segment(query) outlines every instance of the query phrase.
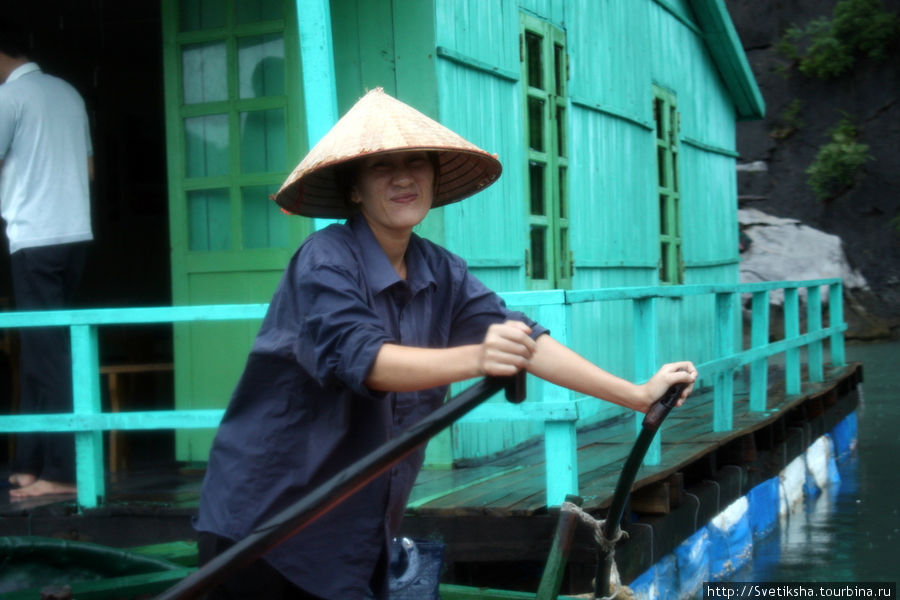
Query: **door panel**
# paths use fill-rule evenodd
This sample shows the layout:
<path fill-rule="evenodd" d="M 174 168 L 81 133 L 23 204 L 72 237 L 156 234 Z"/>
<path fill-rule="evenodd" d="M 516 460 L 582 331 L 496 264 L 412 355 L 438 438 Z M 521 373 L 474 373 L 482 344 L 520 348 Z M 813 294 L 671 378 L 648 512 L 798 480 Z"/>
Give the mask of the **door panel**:
<path fill-rule="evenodd" d="M 298 34 L 294 2 L 279 0 L 163 0 L 163 23 L 173 303 L 194 305 L 268 302 L 291 254 L 312 228 L 308 218 L 284 215 L 270 198 L 306 150 Z M 175 335 L 176 407 L 181 409 L 224 407 L 241 372 L 259 322 L 210 322 L 177 326 Z M 206 461 L 212 432 L 178 432 L 177 453 L 178 460 Z"/>

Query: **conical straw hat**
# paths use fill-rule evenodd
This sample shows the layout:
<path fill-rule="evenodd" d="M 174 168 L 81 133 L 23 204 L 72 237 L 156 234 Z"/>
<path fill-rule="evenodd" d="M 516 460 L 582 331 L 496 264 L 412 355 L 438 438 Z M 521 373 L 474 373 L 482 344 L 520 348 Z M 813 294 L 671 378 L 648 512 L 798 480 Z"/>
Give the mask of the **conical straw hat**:
<path fill-rule="evenodd" d="M 385 93 L 382 88 L 375 88 L 359 100 L 312 149 L 289 176 L 275 197 L 275 201 L 288 212 L 311 217 L 344 218 L 351 216 L 356 211 L 345 199 L 335 179 L 335 166 L 351 160 L 374 154 L 411 150 L 426 150 L 438 152 L 439 171 L 435 174 L 436 190 L 433 206 L 437 207 L 463 199 L 489 186 L 500 176 L 502 166 L 498 159 L 415 109 Z"/>

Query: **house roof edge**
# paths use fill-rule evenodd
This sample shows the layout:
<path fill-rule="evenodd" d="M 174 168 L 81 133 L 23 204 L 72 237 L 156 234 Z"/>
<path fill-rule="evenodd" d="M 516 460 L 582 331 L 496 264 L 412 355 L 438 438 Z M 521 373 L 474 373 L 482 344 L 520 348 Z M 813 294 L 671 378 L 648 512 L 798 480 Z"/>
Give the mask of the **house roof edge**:
<path fill-rule="evenodd" d="M 723 79 L 725 85 L 733 99 L 739 120 L 750 120 L 761 119 L 765 114 L 765 102 L 750 66 L 736 30 L 723 0 L 689 0 L 699 26 L 703 32 L 706 45 Z"/>

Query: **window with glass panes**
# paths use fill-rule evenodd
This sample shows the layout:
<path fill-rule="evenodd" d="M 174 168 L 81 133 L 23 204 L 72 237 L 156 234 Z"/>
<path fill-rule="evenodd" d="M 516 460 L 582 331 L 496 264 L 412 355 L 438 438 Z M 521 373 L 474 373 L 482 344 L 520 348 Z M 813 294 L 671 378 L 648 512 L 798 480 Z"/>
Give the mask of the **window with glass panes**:
<path fill-rule="evenodd" d="M 684 266 L 682 256 L 681 215 L 679 181 L 679 150 L 678 135 L 680 127 L 680 116 L 678 112 L 675 94 L 654 85 L 653 110 L 655 125 L 655 142 L 658 184 L 659 219 L 659 245 L 660 249 L 659 272 L 660 283 L 671 284 L 683 283 Z"/>
<path fill-rule="evenodd" d="M 526 273 L 530 289 L 571 288 L 573 263 L 569 243 L 569 211 L 567 190 L 568 168 L 567 145 L 567 60 L 565 31 L 526 14 L 522 14 L 520 43 L 525 114 L 526 178 L 528 239 L 526 249 Z"/>
<path fill-rule="evenodd" d="M 283 0 L 177 0 L 171 8 L 177 19 L 175 62 L 179 130 L 169 144 L 182 164 L 169 172 L 180 179 L 185 225 L 186 251 L 203 252 L 290 247 L 289 222 L 270 198 L 287 174 L 289 149 L 287 121 L 288 101 L 285 31 L 286 18 Z"/>

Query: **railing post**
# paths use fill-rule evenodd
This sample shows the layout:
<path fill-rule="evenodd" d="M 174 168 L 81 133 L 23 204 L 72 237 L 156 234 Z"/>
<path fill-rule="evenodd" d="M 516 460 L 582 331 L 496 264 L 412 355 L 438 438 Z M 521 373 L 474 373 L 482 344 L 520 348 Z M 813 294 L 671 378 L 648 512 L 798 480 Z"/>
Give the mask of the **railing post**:
<path fill-rule="evenodd" d="M 834 327 L 840 325 L 844 322 L 843 311 L 843 285 L 841 281 L 829 285 L 829 327 Z M 831 362 L 832 366 L 841 366 L 845 365 L 844 339 L 843 332 L 838 331 L 830 336 L 830 344 Z"/>
<path fill-rule="evenodd" d="M 819 286 L 812 286 L 807 288 L 807 333 L 815 333 L 821 331 L 822 327 L 822 312 L 821 291 Z M 810 342 L 808 349 L 808 369 L 810 382 L 820 382 L 824 381 L 823 353 L 823 342 L 820 340 Z"/>
<path fill-rule="evenodd" d="M 101 410 L 99 379 L 99 366 L 97 336 L 97 327 L 93 325 L 73 325 L 71 331 L 73 406 L 74 415 L 100 414 Z M 77 500 L 80 508 L 94 508 L 105 497 L 104 458 L 102 431 L 80 431 L 75 433 Z"/>
<path fill-rule="evenodd" d="M 799 306 L 798 291 L 796 287 L 792 287 L 784 289 L 784 322 L 785 340 L 792 340 L 800 335 L 799 317 Z M 799 348 L 792 348 L 785 351 L 785 394 L 790 395 L 798 395 L 801 391 L 801 364 Z"/>
<path fill-rule="evenodd" d="M 634 335 L 634 378 L 636 382 L 643 382 L 649 380 L 657 369 L 658 353 L 658 345 L 656 303 L 656 297 L 635 298 L 633 305 Z M 661 463 L 661 428 L 659 433 L 655 436 L 648 449 L 643 461 L 645 465 L 653 466 Z M 635 413 L 635 427 L 637 434 L 641 431 L 644 414 Z"/>
<path fill-rule="evenodd" d="M 725 357 L 734 354 L 734 322 L 735 292 L 724 292 L 715 294 L 715 335 L 716 353 L 718 357 Z M 714 385 L 714 396 L 713 431 L 718 432 L 731 430 L 733 418 L 733 390 L 734 372 L 730 369 L 716 373 Z"/>
<path fill-rule="evenodd" d="M 769 292 L 765 290 L 753 293 L 752 300 L 751 344 L 753 348 L 760 348 L 768 345 L 770 336 L 770 315 Z M 750 411 L 765 411 L 767 407 L 768 365 L 767 356 L 755 361 L 751 364 L 750 393 Z"/>
<path fill-rule="evenodd" d="M 332 32 L 329 0 L 296 0 L 300 43 L 301 68 L 303 83 L 308 147 L 312 148 L 328 131 L 339 118 L 338 110 Z M 318 230 L 338 221 L 331 219 L 314 218 L 313 227 Z"/>
<path fill-rule="evenodd" d="M 547 506 L 559 506 L 564 502 L 567 495 L 578 495 L 577 436 L 576 418 L 564 420 L 548 420 L 544 422 L 544 428 Z M 552 332 L 555 339 L 565 345 L 570 345 L 571 312 L 569 304 L 564 299 L 561 303 L 541 305 L 538 312 L 538 321 Z M 542 395 L 541 402 L 567 402 L 572 400 L 572 393 L 565 388 L 546 382 L 541 382 Z"/>

